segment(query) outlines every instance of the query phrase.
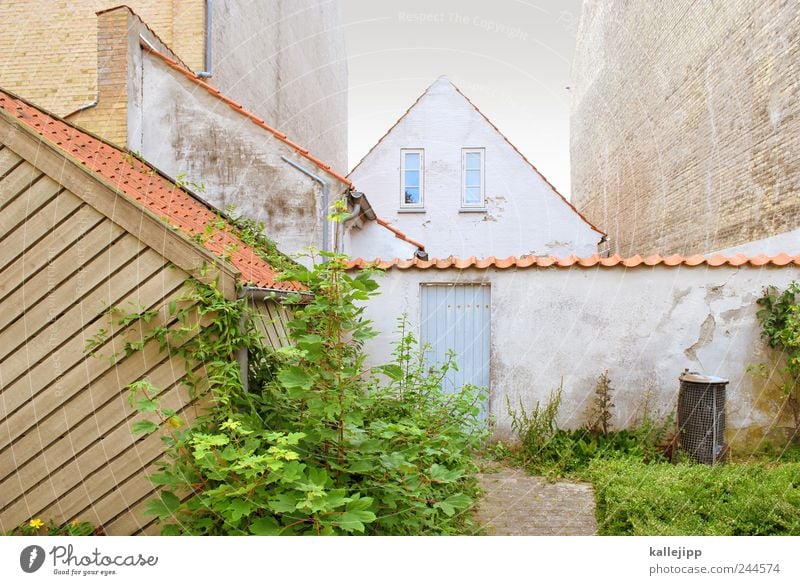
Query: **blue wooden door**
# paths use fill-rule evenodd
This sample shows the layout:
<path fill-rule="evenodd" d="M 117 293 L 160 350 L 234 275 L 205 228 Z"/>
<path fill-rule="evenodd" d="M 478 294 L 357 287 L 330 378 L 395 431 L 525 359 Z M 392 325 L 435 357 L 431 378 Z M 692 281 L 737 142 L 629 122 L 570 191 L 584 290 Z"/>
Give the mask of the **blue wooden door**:
<path fill-rule="evenodd" d="M 443 381 L 444 391 L 455 392 L 467 383 L 487 389 L 487 395 L 490 385 L 490 318 L 491 310 L 489 285 L 471 284 L 421 284 L 421 344 L 429 346 L 424 357 L 430 365 L 439 365 L 446 361 L 448 350 L 454 351 L 457 370 L 451 370 Z M 482 404 L 482 419 L 488 415 L 488 402 Z"/>

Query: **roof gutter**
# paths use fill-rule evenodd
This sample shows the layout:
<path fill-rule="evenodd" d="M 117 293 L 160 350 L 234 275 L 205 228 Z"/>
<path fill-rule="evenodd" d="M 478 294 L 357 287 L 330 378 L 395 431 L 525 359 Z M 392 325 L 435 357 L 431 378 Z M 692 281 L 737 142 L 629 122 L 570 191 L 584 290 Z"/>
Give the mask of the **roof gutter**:
<path fill-rule="evenodd" d="M 298 170 L 322 186 L 323 227 L 322 246 L 322 251 L 329 251 L 329 227 L 327 217 L 329 206 L 329 184 L 321 178 L 285 156 L 281 156 L 282 160 Z"/>
<path fill-rule="evenodd" d="M 213 74 L 212 52 L 213 40 L 212 35 L 213 13 L 213 0 L 206 0 L 206 28 L 205 61 L 205 71 L 197 72 L 196 75 L 200 78 L 210 78 Z"/>

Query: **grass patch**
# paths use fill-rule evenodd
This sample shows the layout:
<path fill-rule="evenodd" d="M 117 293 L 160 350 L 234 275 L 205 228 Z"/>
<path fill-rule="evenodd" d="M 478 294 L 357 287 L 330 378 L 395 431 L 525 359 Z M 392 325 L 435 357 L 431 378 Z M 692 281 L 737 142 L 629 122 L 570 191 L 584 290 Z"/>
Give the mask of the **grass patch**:
<path fill-rule="evenodd" d="M 595 488 L 599 534 L 607 535 L 800 535 L 800 463 L 785 463 L 777 466 L 762 463 L 714 466 L 687 464 L 671 465 L 667 464 L 649 465 L 632 458 L 596 459 L 588 465 L 588 474 Z"/>

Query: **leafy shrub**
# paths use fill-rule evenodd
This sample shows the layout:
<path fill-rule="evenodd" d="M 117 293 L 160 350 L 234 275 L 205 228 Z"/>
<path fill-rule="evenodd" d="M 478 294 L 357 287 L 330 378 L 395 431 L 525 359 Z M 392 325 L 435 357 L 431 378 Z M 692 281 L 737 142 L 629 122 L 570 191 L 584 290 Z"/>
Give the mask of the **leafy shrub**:
<path fill-rule="evenodd" d="M 246 320 L 245 303 L 228 301 L 213 287 L 196 283 L 190 304 L 214 320 L 180 348 L 181 353 L 204 362 L 206 375 L 203 380 L 188 380 L 196 388 L 206 387 L 211 400 L 211 412 L 182 430 L 174 412 L 160 409 L 156 390 L 143 381 L 134 386 L 139 410 L 165 422 L 140 421 L 135 430 L 147 433 L 166 427 L 167 457 L 152 480 L 162 488 L 160 498 L 149 502 L 149 511 L 165 523 L 163 534 L 450 534 L 473 530 L 468 513 L 477 492 L 472 455 L 487 434 L 478 419 L 481 395 L 477 388 L 466 387 L 454 395 L 443 392 L 440 382 L 454 363 L 428 369 L 412 335 L 403 328 L 394 363 L 371 370 L 365 366 L 364 341 L 377 334 L 363 317 L 363 303 L 376 293 L 377 286 L 368 271 L 348 274 L 343 256 L 323 253 L 325 259 L 311 270 L 296 266 L 285 278 L 305 283 L 314 297 L 291 296 L 284 300 L 294 315 L 288 325 L 293 346 L 276 350 L 264 347 L 252 328 L 241 326 Z M 249 392 L 242 388 L 235 353 L 242 344 L 251 351 Z M 169 339 L 158 339 L 163 348 L 173 346 Z"/>
<path fill-rule="evenodd" d="M 605 535 L 800 535 L 800 464 L 795 463 L 772 466 L 761 464 L 710 466 L 691 464 L 667 465 L 647 465 L 634 458 L 596 459 L 589 464 L 588 471 L 595 488 L 599 531 Z"/>
<path fill-rule="evenodd" d="M 796 442 L 800 441 L 800 300 L 800 283 L 794 281 L 782 292 L 773 286 L 766 287 L 762 296 L 756 302 L 761 307 L 756 313 L 762 328 L 761 335 L 769 347 L 781 351 L 779 361 L 785 361 L 785 365 L 782 369 L 784 379 L 778 384 L 784 396 L 783 410 L 788 410 L 793 417 L 794 431 L 791 438 Z M 767 369 L 765 364 L 747 369 L 751 371 L 764 373 Z"/>

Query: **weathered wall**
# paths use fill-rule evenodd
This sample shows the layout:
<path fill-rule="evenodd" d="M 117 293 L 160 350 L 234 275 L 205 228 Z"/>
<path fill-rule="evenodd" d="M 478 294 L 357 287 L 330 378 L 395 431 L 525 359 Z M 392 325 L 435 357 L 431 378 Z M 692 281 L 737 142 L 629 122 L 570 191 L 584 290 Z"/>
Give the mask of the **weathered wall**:
<path fill-rule="evenodd" d="M 213 19 L 213 75 L 211 83 L 299 143 L 341 172 L 347 171 L 347 61 L 338 0 L 215 0 Z"/>
<path fill-rule="evenodd" d="M 759 338 L 755 301 L 767 283 L 783 287 L 800 276 L 800 267 L 767 268 L 741 267 L 642 267 L 626 269 L 621 266 L 610 268 L 533 268 L 512 270 L 390 269 L 379 279 L 381 295 L 370 302 L 365 313 L 383 334 L 366 343 L 371 364 L 388 363 L 397 317 L 406 312 L 415 331 L 420 332 L 420 283 L 491 283 L 491 388 L 490 411 L 497 420 L 497 435 L 503 437 L 511 431 L 505 398 L 518 407 L 520 398 L 529 409 L 539 401 L 544 403 L 563 378 L 564 398 L 560 415 L 561 425 L 581 426 L 597 377 L 607 367 L 615 390 L 614 423 L 618 428 L 636 419 L 650 390 L 655 411 L 663 415 L 675 409 L 679 375 L 686 368 L 729 378 L 728 395 L 728 441 L 739 447 L 753 447 L 773 423 L 779 396 L 769 383 L 749 376 L 747 366 L 773 359 Z"/>
<path fill-rule="evenodd" d="M 132 150 L 139 150 L 145 159 L 168 174 L 190 182 L 189 187 L 221 210 L 233 204 L 237 213 L 265 223 L 265 232 L 277 242 L 281 250 L 290 254 L 301 252 L 308 246 L 322 247 L 322 209 L 321 186 L 281 159 L 283 155 L 319 175 L 326 174 L 293 149 L 219 99 L 171 68 L 158 58 L 145 52 L 143 56 L 141 135 L 140 142 L 130 146 Z M 347 186 L 328 177 L 330 184 L 330 200 L 342 196 Z"/>
<path fill-rule="evenodd" d="M 212 19 L 212 84 L 343 172 L 347 169 L 347 71 L 343 32 L 340 26 L 338 1 L 324 0 L 214 0 Z M 95 100 L 103 89 L 103 72 L 112 75 L 122 69 L 109 70 L 115 59 L 104 57 L 109 45 L 120 41 L 119 33 L 125 35 L 125 26 L 112 38 L 98 34 L 96 12 L 121 5 L 111 0 L 81 0 L 77 2 L 42 2 L 38 0 L 3 0 L 0 4 L 0 82 L 2 86 L 59 115 L 65 115 Z M 206 69 L 206 0 L 132 0 L 125 2 L 195 73 Z M 125 104 L 113 91 L 100 104 L 107 107 L 89 118 L 91 131 L 105 130 L 111 123 L 98 121 L 100 117 L 114 117 Z M 115 123 L 109 138 L 121 145 Z"/>
<path fill-rule="evenodd" d="M 655 253 L 695 253 L 725 248 L 800 228 L 800 65 L 800 13 L 796 2 L 779 0 L 729 0 L 725 2 L 587 0 L 584 4 L 573 68 L 571 130 L 571 153 L 573 201 L 590 219 L 608 232 L 612 250 L 624 255 Z"/>
<path fill-rule="evenodd" d="M 424 243 L 431 257 L 554 255 L 590 255 L 596 252 L 601 235 L 584 222 L 456 89 L 446 78 L 440 78 L 352 172 L 350 177 L 358 189 L 366 194 L 377 214 L 411 237 Z M 461 212 L 462 148 L 485 148 L 485 190 L 487 206 L 485 212 Z M 424 148 L 424 213 L 400 212 L 400 175 L 402 148 Z M 368 235 L 353 232 L 351 255 L 368 258 L 378 255 Z"/>

